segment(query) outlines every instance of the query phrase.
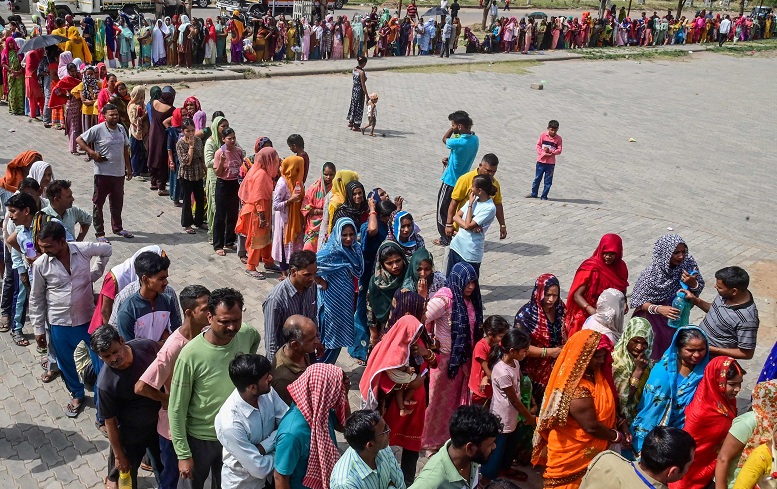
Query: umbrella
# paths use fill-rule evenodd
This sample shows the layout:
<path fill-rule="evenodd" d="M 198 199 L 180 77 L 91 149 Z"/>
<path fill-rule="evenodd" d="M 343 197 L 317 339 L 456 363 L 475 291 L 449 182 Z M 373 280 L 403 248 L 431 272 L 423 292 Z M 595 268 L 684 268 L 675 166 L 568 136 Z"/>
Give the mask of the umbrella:
<path fill-rule="evenodd" d="M 537 11 L 539 12 L 534 12 L 529 14 L 528 17 L 537 19 L 537 18 L 541 19 L 545 19 L 549 16 L 543 12 L 541 12 Z"/>
<path fill-rule="evenodd" d="M 45 35 L 32 38 L 26 41 L 18 54 L 23 54 L 29 51 L 47 47 L 50 46 L 59 44 L 68 40 L 66 37 L 58 35 Z"/>
<path fill-rule="evenodd" d="M 422 17 L 439 16 L 449 16 L 448 11 L 440 7 L 433 7 L 425 13 Z"/>

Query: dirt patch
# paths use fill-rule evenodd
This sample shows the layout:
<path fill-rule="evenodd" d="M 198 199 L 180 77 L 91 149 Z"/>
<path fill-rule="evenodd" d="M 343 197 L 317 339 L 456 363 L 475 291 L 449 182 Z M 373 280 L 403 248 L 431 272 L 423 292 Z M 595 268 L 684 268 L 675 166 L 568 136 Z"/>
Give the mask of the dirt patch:
<path fill-rule="evenodd" d="M 756 263 L 748 268 L 751 280 L 749 287 L 755 297 L 759 315 L 760 325 L 758 338 L 760 342 L 768 339 L 770 343 L 777 338 L 777 329 L 774 322 L 777 318 L 777 262 L 773 261 L 762 261 Z"/>
<path fill-rule="evenodd" d="M 486 72 L 508 74 L 525 74 L 529 73 L 529 68 L 536 66 L 540 62 L 532 61 L 508 61 L 492 63 L 485 62 L 451 65 L 441 65 L 401 68 L 391 70 L 407 73 L 425 73 L 430 74 L 435 73 L 452 74 L 466 72 Z"/>

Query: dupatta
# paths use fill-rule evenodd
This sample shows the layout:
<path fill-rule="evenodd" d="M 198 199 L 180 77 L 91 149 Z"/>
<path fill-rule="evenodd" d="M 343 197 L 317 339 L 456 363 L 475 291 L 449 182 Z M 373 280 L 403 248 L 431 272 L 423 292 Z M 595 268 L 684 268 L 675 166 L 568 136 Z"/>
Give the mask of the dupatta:
<path fill-rule="evenodd" d="M 646 303 L 661 304 L 671 300 L 675 295 L 680 286 L 680 279 L 683 271 L 691 272 L 698 269 L 698 265 L 690 253 L 686 254 L 684 261 L 678 266 L 671 268 L 670 263 L 672 255 L 679 244 L 687 244 L 680 236 L 675 234 L 668 234 L 659 238 L 655 244 L 650 265 L 642 271 L 635 284 L 632 292 L 631 301 L 632 308 L 636 309 Z M 699 272 L 696 276 L 698 283 L 698 288 L 693 291 L 698 296 L 704 289 L 704 280 Z"/>
<path fill-rule="evenodd" d="M 312 214 L 315 209 L 323 210 L 325 198 L 328 191 L 324 182 L 322 167 L 322 173 L 312 186 L 307 189 L 303 201 L 301 211 L 306 220 L 304 240 L 306 246 L 309 245 L 311 250 L 315 250 L 320 230 L 322 220 L 322 216 L 316 216 Z"/>
<path fill-rule="evenodd" d="M 327 231 L 331 233 L 332 225 L 334 222 L 334 216 L 338 207 L 344 203 L 346 196 L 346 186 L 352 181 L 360 179 L 358 173 L 348 170 L 338 170 L 333 181 L 332 186 L 328 209 L 329 222 L 327 224 Z"/>
<path fill-rule="evenodd" d="M 36 151 L 28 150 L 21 153 L 14 158 L 6 165 L 6 169 L 4 177 L 0 181 L 0 186 L 6 190 L 13 193 L 17 191 L 19 186 L 24 178 L 22 169 L 31 166 L 34 162 L 42 160 L 42 155 Z"/>
<path fill-rule="evenodd" d="M 283 159 L 281 166 L 281 174 L 287 184 L 290 194 L 293 195 L 296 183 L 301 185 L 304 193 L 304 187 L 301 183 L 304 167 L 304 159 L 298 156 L 293 155 Z M 303 203 L 300 201 L 291 203 L 287 208 L 287 222 L 284 237 L 284 244 L 289 244 L 298 240 L 303 230 L 301 208 Z"/>
<path fill-rule="evenodd" d="M 373 275 L 370 280 L 368 287 L 368 306 L 374 316 L 381 326 L 386 324 L 391 311 L 394 294 L 401 286 L 405 275 L 394 276 L 384 269 L 383 263 L 379 258 L 382 251 L 386 248 L 392 247 L 403 257 L 405 268 L 407 267 L 407 260 L 400 246 L 394 242 L 390 241 L 385 241 L 378 249 L 376 262 Z"/>
<path fill-rule="evenodd" d="M 773 444 L 773 435 L 777 422 L 777 380 L 767 380 L 769 381 L 760 382 L 754 387 L 752 398 L 752 408 L 756 418 L 756 428 L 744 448 L 738 464 L 739 468 L 743 467 L 745 462 L 755 449 L 764 444 Z"/>
<path fill-rule="evenodd" d="M 671 489 L 702 489 L 710 483 L 714 476 L 717 454 L 737 414 L 736 399 L 729 398 L 726 393 L 727 381 L 727 373 L 731 365 L 741 373 L 741 369 L 732 357 L 718 356 L 711 360 L 705 369 L 703 378 L 692 401 L 686 409 L 686 421 L 684 429 L 696 440 L 696 450 L 694 458 L 687 474 L 680 480 L 669 485 Z"/>
<path fill-rule="evenodd" d="M 403 211 L 393 211 L 389 220 L 389 223 L 387 239 L 397 242 L 404 250 L 406 256 L 411 257 L 416 250 L 426 247 L 423 238 L 417 233 L 413 217 L 409 212 Z M 405 242 L 400 241 L 401 220 L 405 218 L 410 219 L 413 224 L 410 234 Z"/>
<path fill-rule="evenodd" d="M 636 408 L 640 400 L 642 391 L 649 375 L 652 365 L 650 358 L 654 334 L 650 323 L 645 318 L 635 317 L 630 320 L 626 326 L 623 334 L 614 347 L 613 358 L 613 374 L 614 382 L 619 398 L 619 414 L 631 423 L 636 415 Z M 628 351 L 628 343 L 635 337 L 645 338 L 648 346 L 644 353 L 649 362 L 642 375 L 634 397 L 629 397 L 630 387 L 630 379 L 635 367 L 634 359 Z"/>
<path fill-rule="evenodd" d="M 669 347 L 660 360 L 652 369 L 637 409 L 637 414 L 632 425 L 633 447 L 637 452 L 641 452 L 642 444 L 648 433 L 656 426 L 671 426 L 682 429 L 685 424 L 685 415 L 684 411 L 693 398 L 697 388 L 703 377 L 705 368 L 709 362 L 709 345 L 703 360 L 697 364 L 687 377 L 680 376 L 679 372 L 680 368 L 679 347 L 677 339 L 680 332 L 689 329 L 696 329 L 706 340 L 706 336 L 696 325 L 678 328 Z"/>

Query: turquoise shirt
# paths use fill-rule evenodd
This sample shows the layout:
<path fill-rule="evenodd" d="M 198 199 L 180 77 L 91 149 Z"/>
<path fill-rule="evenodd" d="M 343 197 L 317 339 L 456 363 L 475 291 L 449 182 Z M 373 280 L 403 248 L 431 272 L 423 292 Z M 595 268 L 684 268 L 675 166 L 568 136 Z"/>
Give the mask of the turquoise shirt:
<path fill-rule="evenodd" d="M 442 182 L 452 187 L 455 187 L 457 180 L 466 173 L 469 172 L 474 161 L 479 147 L 479 138 L 474 134 L 454 135 L 446 140 L 446 147 L 451 150 L 448 159 L 448 164 L 445 169 L 441 178 Z"/>
<path fill-rule="evenodd" d="M 281 421 L 278 427 L 276 439 L 275 469 L 280 475 L 289 476 L 290 489 L 302 489 L 308 487 L 303 484 L 303 480 L 307 471 L 308 461 L 310 452 L 311 428 L 299 409 L 297 405 L 293 404 Z M 336 443 L 333 420 L 334 416 L 330 412 L 329 429 L 331 438 Z"/>

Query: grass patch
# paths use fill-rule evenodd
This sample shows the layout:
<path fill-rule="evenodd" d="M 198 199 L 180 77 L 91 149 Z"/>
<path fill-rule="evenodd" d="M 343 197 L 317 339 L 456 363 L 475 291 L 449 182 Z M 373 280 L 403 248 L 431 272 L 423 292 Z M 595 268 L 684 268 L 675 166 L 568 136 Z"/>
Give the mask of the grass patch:
<path fill-rule="evenodd" d="M 496 63 L 484 62 L 480 62 L 464 64 L 448 65 L 440 65 L 413 67 L 403 67 L 390 70 L 406 73 L 445 74 L 453 74 L 465 72 L 485 72 L 507 74 L 525 74 L 529 73 L 529 68 L 534 67 L 540 63 L 536 61 L 505 61 Z"/>
<path fill-rule="evenodd" d="M 622 49 L 584 49 L 573 51 L 587 59 L 601 60 L 627 59 L 631 60 L 668 59 L 675 59 L 684 57 L 690 54 L 687 50 L 681 49 L 658 49 L 642 48 L 638 50 L 628 50 Z"/>
<path fill-rule="evenodd" d="M 771 56 L 775 55 L 777 50 L 777 39 L 767 39 L 765 40 L 761 40 L 749 42 L 727 43 L 720 47 L 716 46 L 706 50 L 709 52 L 741 57 L 750 56 L 757 54 L 766 52 Z"/>

